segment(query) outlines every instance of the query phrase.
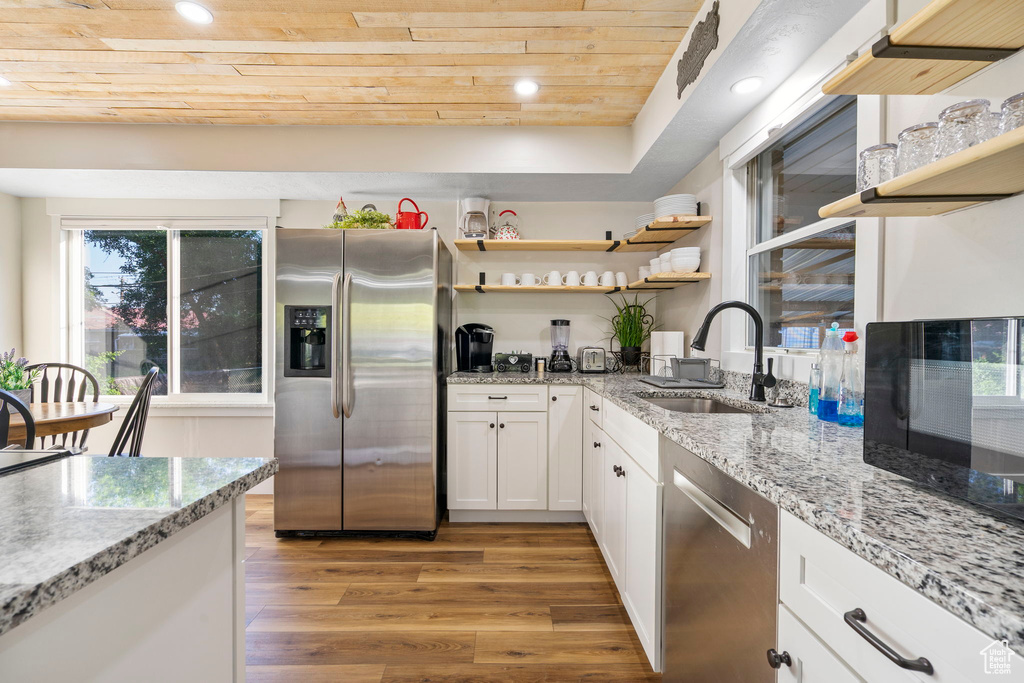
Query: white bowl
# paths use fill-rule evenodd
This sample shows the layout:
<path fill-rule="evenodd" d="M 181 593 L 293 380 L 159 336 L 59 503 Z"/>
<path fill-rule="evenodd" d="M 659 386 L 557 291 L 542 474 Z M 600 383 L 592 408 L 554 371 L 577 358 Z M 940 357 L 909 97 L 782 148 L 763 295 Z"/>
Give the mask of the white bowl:
<path fill-rule="evenodd" d="M 683 266 L 673 266 L 673 272 L 678 273 L 691 273 L 696 272 L 699 268 L 699 264 L 695 265 Z"/>
<path fill-rule="evenodd" d="M 673 257 L 690 256 L 699 256 L 702 250 L 698 247 L 699 248 L 680 248 L 672 249 L 670 253 Z"/>
<path fill-rule="evenodd" d="M 671 264 L 681 264 L 685 265 L 689 264 L 700 263 L 701 259 L 699 258 L 677 258 L 673 257 L 670 261 Z"/>

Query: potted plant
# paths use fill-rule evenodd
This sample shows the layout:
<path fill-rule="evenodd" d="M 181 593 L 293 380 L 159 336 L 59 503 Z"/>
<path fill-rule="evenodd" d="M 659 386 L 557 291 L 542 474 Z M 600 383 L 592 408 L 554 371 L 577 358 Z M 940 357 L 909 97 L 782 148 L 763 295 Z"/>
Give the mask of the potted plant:
<path fill-rule="evenodd" d="M 40 369 L 36 369 L 30 372 L 25 369 L 29 361 L 23 357 L 16 357 L 14 348 L 10 351 L 0 354 L 0 388 L 12 394 L 28 405 L 31 401 L 32 385 L 39 377 Z"/>
<path fill-rule="evenodd" d="M 627 300 L 625 295 L 621 295 L 622 301 L 621 305 L 612 298 L 612 302 L 618 313 L 610 319 L 612 327 L 612 335 L 619 343 L 621 348 L 623 365 L 639 365 L 641 358 L 641 346 L 649 339 L 654 328 L 654 318 L 646 310 L 646 306 L 654 299 L 649 299 L 643 303 L 639 302 L 637 294 L 632 303 Z"/>
<path fill-rule="evenodd" d="M 325 226 L 325 228 L 340 229 L 390 229 L 393 227 L 391 217 L 387 214 L 371 209 L 364 209 L 353 211 L 353 212 Z"/>

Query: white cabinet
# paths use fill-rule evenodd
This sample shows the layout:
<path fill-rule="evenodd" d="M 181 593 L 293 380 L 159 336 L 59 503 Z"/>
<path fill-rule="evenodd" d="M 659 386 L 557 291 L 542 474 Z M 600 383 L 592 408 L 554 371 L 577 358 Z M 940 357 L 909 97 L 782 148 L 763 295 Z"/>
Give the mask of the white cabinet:
<path fill-rule="evenodd" d="M 659 578 L 661 522 L 661 490 L 656 481 L 631 459 L 627 458 L 624 464 L 625 476 L 621 478 L 625 485 L 625 586 L 621 589 L 623 602 L 633 622 L 637 635 L 649 657 L 655 662 L 658 626 L 660 622 L 660 592 L 658 588 Z"/>
<path fill-rule="evenodd" d="M 795 617 L 785 605 L 779 607 L 777 652 L 789 654 L 790 665 L 782 664 L 779 669 L 777 683 L 857 683 L 863 680 L 852 672 L 847 666 L 801 623 Z"/>
<path fill-rule="evenodd" d="M 448 508 L 453 509 L 487 509 L 492 510 L 497 508 L 497 475 L 498 459 L 497 414 L 493 412 L 452 412 L 448 414 L 447 435 L 448 453 L 447 462 L 448 484 Z"/>
<path fill-rule="evenodd" d="M 603 432 L 597 424 L 591 421 L 586 422 L 586 434 L 584 442 L 583 483 L 583 511 L 595 538 L 600 540 L 603 529 L 603 523 L 602 518 L 604 509 L 603 482 L 603 441 L 605 437 Z"/>
<path fill-rule="evenodd" d="M 504 510 L 544 510 L 548 507 L 547 483 L 548 475 L 547 414 L 532 412 L 501 412 L 496 414 L 498 422 L 497 439 L 497 508 Z"/>
<path fill-rule="evenodd" d="M 625 477 L 625 468 L 629 458 L 621 447 L 611 439 L 607 439 L 602 448 L 604 456 L 600 470 L 602 483 L 604 504 L 602 513 L 603 529 L 598 540 L 609 570 L 620 592 L 624 591 L 625 575 L 627 492 Z"/>
<path fill-rule="evenodd" d="M 589 419 L 596 424 L 599 428 L 602 427 L 603 403 L 602 397 L 591 389 L 587 388 L 584 391 L 584 410 Z"/>
<path fill-rule="evenodd" d="M 548 494 L 547 509 L 552 510 L 582 510 L 583 474 L 583 388 L 579 386 L 561 385 L 551 385 L 549 389 L 548 414 Z"/>

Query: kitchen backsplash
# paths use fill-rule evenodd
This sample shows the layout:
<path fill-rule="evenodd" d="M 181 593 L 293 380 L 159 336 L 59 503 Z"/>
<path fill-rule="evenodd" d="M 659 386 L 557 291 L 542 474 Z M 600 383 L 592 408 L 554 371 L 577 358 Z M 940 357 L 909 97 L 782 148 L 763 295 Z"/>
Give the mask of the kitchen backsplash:
<path fill-rule="evenodd" d="M 776 386 L 779 393 L 778 398 L 787 401 L 795 406 L 807 407 L 809 399 L 809 389 L 807 383 L 788 379 L 779 379 Z M 714 380 L 724 382 L 727 390 L 743 392 L 749 391 L 752 375 L 748 373 L 744 373 L 721 369 L 717 367 L 712 367 L 710 377 Z"/>

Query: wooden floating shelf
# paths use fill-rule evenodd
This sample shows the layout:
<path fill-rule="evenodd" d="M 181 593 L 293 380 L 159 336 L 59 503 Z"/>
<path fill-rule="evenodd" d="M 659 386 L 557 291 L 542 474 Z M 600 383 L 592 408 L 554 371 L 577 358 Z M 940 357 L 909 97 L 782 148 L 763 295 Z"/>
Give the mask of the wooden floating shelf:
<path fill-rule="evenodd" d="M 696 272 L 692 273 L 659 273 L 642 280 L 631 283 L 625 287 L 577 286 L 517 286 L 495 285 L 471 285 L 463 284 L 455 285 L 454 289 L 459 292 L 475 293 L 594 293 L 605 294 L 623 291 L 642 290 L 661 290 L 670 289 L 684 285 L 708 280 L 712 277 L 710 273 Z"/>
<path fill-rule="evenodd" d="M 709 216 L 680 216 L 665 216 L 654 221 L 627 240 L 484 240 L 462 239 L 455 240 L 456 247 L 461 251 L 473 252 L 480 251 L 533 251 L 628 252 L 656 251 L 695 230 L 711 222 L 713 218 Z"/>
<path fill-rule="evenodd" d="M 933 0 L 885 37 L 873 45 L 871 51 L 861 55 L 822 87 L 825 94 L 931 94 L 941 92 L 972 74 L 1024 47 L 1024 5 L 1016 0 Z"/>
<path fill-rule="evenodd" d="M 848 196 L 820 209 L 820 218 L 843 217 L 876 217 L 931 216 L 989 201 L 1001 199 L 1024 191 L 1024 128 L 1018 128 L 902 175 L 864 192 Z"/>

